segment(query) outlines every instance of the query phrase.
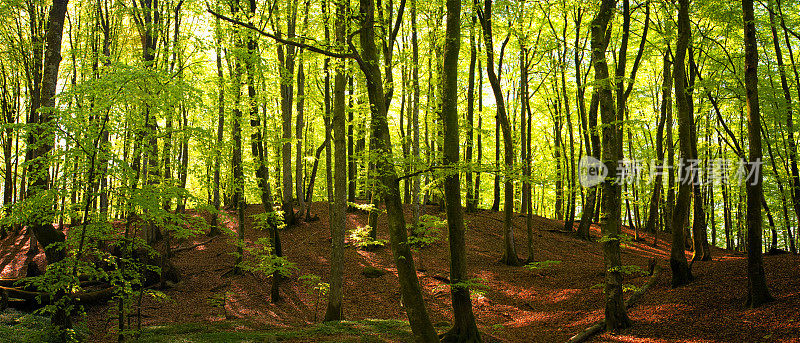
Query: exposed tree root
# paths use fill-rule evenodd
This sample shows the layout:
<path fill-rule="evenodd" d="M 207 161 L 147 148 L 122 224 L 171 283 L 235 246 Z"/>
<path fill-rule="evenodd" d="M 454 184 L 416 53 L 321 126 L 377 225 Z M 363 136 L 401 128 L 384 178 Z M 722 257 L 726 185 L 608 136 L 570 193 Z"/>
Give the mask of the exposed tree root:
<path fill-rule="evenodd" d="M 644 293 L 656 283 L 661 273 L 662 269 L 657 263 L 654 267 L 652 276 L 644 286 L 633 294 L 630 298 L 625 301 L 626 310 L 632 308 L 635 304 L 644 294 Z M 577 343 L 582 342 L 595 335 L 605 330 L 605 319 L 595 324 L 581 332 L 571 337 L 567 342 L 570 343 Z"/>

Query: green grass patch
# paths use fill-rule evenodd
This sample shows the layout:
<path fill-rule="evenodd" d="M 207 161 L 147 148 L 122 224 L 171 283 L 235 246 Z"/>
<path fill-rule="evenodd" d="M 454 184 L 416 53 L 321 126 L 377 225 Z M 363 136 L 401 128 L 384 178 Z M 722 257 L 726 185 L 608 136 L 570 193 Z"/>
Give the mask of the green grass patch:
<path fill-rule="evenodd" d="M 39 343 L 58 342 L 59 335 L 57 330 L 50 322 L 49 318 L 19 311 L 12 309 L 6 309 L 0 313 L 0 343 Z M 71 334 L 78 339 L 87 337 L 85 328 L 81 324 L 77 324 Z"/>
<path fill-rule="evenodd" d="M 191 343 L 252 342 L 394 342 L 402 341 L 409 342 L 414 340 L 407 321 L 367 319 L 359 321 L 344 321 L 336 323 L 321 323 L 302 327 L 288 328 L 265 327 L 251 322 L 240 320 L 229 320 L 217 322 L 207 322 L 152 326 L 144 328 L 138 342 L 170 342 Z"/>

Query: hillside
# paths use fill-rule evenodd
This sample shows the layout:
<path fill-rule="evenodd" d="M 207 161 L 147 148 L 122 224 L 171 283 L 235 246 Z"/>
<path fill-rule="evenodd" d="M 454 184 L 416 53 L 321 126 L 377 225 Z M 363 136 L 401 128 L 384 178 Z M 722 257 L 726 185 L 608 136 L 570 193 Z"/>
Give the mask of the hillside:
<path fill-rule="evenodd" d="M 603 282 L 602 254 L 599 243 L 576 240 L 570 235 L 558 232 L 564 223 L 534 216 L 534 261 L 561 261 L 535 270 L 523 267 L 510 267 L 500 264 L 502 213 L 482 212 L 466 215 L 469 274 L 487 286 L 479 294 L 473 295 L 474 310 L 486 342 L 561 342 L 603 318 L 603 294 L 598 284 Z M 692 268 L 697 280 L 687 287 L 676 289 L 669 288 L 668 245 L 662 238 L 654 249 L 650 235 L 643 235 L 644 242 L 631 242 L 622 249 L 623 264 L 646 268 L 649 260 L 654 257 L 664 269 L 658 281 L 629 313 L 635 326 L 622 332 L 595 337 L 595 341 L 624 342 L 775 342 L 800 341 L 800 320 L 797 316 L 800 300 L 800 257 L 791 255 L 764 256 L 769 285 L 777 301 L 757 309 L 745 309 L 743 305 L 746 286 L 744 257 L 715 248 L 712 262 L 696 262 Z M 243 320 L 250 325 L 233 325 L 230 329 L 261 330 L 306 327 L 313 323 L 316 299 L 298 277 L 312 273 L 327 279 L 330 242 L 325 203 L 313 203 L 313 210 L 320 218 L 283 231 L 284 253 L 298 268 L 281 286 L 283 301 L 273 305 L 269 300 L 269 279 L 261 275 L 223 276 L 231 267 L 233 246 L 226 236 L 175 254 L 173 260 L 183 273 L 183 280 L 173 288 L 164 290 L 171 300 L 164 303 L 145 298 L 142 304 L 142 325 L 146 326 Z M 389 247 L 366 252 L 349 246 L 346 250 L 344 316 L 349 320 L 384 319 L 405 319 Z M 418 252 L 417 266 L 431 318 L 443 330 L 451 319 L 450 296 L 446 284 L 448 273 L 448 249 L 445 232 L 441 232 L 441 239 Z M 28 240 L 18 237 L 2 241 L 3 277 L 11 277 L 24 272 Z M 113 331 L 115 324 L 106 305 L 89 307 L 87 322 L 94 340 L 113 341 L 117 338 L 104 332 Z M 517 216 L 515 220 L 517 253 L 526 259 L 525 217 Z M 258 212 L 262 206 L 248 206 L 245 236 L 250 244 L 267 233 L 252 230 L 249 216 Z M 349 212 L 348 227 L 366 225 L 366 214 Z M 368 266 L 388 271 L 384 276 L 368 278 L 361 273 Z M 646 274 L 626 277 L 625 284 L 641 286 L 648 280 Z M 178 244 L 185 247 L 208 241 L 208 237 L 203 236 Z M 378 225 L 379 238 L 387 238 L 383 216 Z M 324 314 L 325 298 L 316 310 L 319 320 Z M 445 217 L 433 207 L 427 207 L 426 213 Z M 229 229 L 238 227 L 230 214 L 227 223 Z M 598 228 L 593 227 L 593 236 L 598 237 Z M 307 337 L 289 341 L 309 341 Z M 224 310 L 219 306 L 224 297 Z"/>

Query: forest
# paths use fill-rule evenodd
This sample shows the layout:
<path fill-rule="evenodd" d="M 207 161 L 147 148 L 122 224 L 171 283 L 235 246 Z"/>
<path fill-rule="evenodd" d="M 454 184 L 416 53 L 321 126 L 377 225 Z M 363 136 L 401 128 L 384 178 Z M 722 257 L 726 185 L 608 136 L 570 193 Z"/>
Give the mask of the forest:
<path fill-rule="evenodd" d="M 790 342 L 800 338 L 800 231 L 800 167 L 793 114 L 800 102 L 800 2 L 787 0 L 589 0 L 282 0 L 3 0 L 0 4 L 0 76 L 2 208 L 0 212 L 0 342 Z"/>

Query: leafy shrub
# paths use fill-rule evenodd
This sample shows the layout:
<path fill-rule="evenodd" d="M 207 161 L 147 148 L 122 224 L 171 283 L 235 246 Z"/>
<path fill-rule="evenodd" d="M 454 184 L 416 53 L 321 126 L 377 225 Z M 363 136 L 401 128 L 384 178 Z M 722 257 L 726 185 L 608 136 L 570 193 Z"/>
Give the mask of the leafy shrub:
<path fill-rule="evenodd" d="M 426 215 L 428 214 L 420 216 L 419 221 L 419 226 L 412 231 L 412 235 L 408 239 L 408 244 L 414 249 L 420 249 L 430 245 L 440 240 L 441 240 L 442 231 L 447 225 L 446 220 L 433 215 Z"/>
<path fill-rule="evenodd" d="M 316 323 L 320 301 L 327 295 L 330 288 L 329 284 L 321 281 L 321 277 L 317 275 L 313 274 L 307 274 L 299 277 L 308 293 L 312 295 L 315 299 L 315 304 L 314 315 L 313 319 Z"/>
<path fill-rule="evenodd" d="M 351 229 L 349 237 L 353 245 L 360 249 L 369 250 L 384 246 L 389 242 L 384 239 L 373 239 L 370 233 L 372 228 L 368 225 L 364 226 L 359 226 L 352 230 Z"/>
<path fill-rule="evenodd" d="M 256 246 L 252 247 L 246 247 L 245 250 L 249 253 L 250 259 L 243 259 L 241 266 L 243 270 L 246 270 L 255 273 L 262 273 L 265 275 L 270 276 L 277 272 L 279 274 L 285 277 L 291 275 L 292 271 L 296 271 L 297 267 L 284 256 L 279 257 L 274 254 L 271 242 L 268 238 L 259 238 L 256 242 Z"/>
<path fill-rule="evenodd" d="M 607 235 L 603 235 L 599 240 L 600 243 L 608 242 L 618 240 L 621 247 L 626 247 L 630 245 L 633 241 L 633 238 L 626 234 L 622 233 L 616 236 L 616 238 L 612 238 L 611 236 Z"/>
<path fill-rule="evenodd" d="M 261 230 L 267 230 L 271 228 L 283 229 L 286 227 L 284 219 L 283 211 L 271 211 L 273 212 L 268 212 L 251 215 L 251 218 L 253 218 L 253 225 L 256 229 Z"/>

